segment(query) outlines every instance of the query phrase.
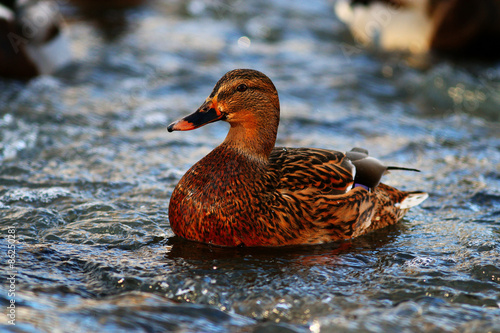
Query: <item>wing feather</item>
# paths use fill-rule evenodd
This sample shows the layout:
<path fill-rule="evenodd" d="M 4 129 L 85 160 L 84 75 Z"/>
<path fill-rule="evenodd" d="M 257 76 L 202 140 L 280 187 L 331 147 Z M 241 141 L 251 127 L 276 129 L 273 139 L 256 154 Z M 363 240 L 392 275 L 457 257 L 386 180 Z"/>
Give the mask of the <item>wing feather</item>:
<path fill-rule="evenodd" d="M 274 148 L 270 156 L 268 174 L 277 190 L 281 189 L 292 192 L 308 189 L 312 192 L 327 194 L 343 194 L 352 187 L 355 170 L 353 165 L 343 152 L 322 149 L 302 148 L 284 148 L 278 147 Z"/>

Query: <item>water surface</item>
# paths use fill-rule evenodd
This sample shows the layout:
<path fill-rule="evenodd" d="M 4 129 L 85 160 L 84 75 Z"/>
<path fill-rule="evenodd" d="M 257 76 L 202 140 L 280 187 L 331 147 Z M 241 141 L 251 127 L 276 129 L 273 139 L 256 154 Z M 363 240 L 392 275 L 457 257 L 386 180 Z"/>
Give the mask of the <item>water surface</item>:
<path fill-rule="evenodd" d="M 74 62 L 62 71 L 23 83 L 0 79 L 0 220 L 2 257 L 8 250 L 7 232 L 14 227 L 17 238 L 16 285 L 16 326 L 1 326 L 3 330 L 18 332 L 373 332 L 500 332 L 500 65 L 389 53 L 360 48 L 333 14 L 331 3 L 323 1 L 228 2 L 182 1 L 158 1 L 137 9 L 105 17 L 107 23 L 83 17 L 71 10 L 64 9 Z M 195 110 L 210 93 L 214 84 L 226 71 L 236 68 L 256 68 L 271 77 L 278 89 L 283 110 L 277 144 L 347 150 L 360 145 L 388 163 L 419 168 L 423 173 L 390 173 L 385 182 L 405 190 L 427 190 L 431 197 L 413 210 L 397 225 L 345 243 L 280 249 L 224 249 L 187 242 L 173 236 L 168 220 L 168 200 L 182 173 L 224 139 L 228 124 L 216 123 L 191 132 L 167 133 L 166 124 Z M 2 282 L 1 307 L 9 305 L 8 283 Z M 9 277 L 8 266 L 0 271 L 2 281 Z"/>

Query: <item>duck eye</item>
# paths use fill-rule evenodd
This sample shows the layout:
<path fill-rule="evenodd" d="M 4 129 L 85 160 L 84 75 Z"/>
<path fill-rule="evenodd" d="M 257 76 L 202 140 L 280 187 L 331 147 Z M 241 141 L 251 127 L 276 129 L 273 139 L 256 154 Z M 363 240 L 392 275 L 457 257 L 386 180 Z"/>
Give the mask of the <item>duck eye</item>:
<path fill-rule="evenodd" d="M 247 85 L 243 84 L 240 84 L 236 89 L 238 90 L 236 91 L 243 92 L 247 90 Z"/>

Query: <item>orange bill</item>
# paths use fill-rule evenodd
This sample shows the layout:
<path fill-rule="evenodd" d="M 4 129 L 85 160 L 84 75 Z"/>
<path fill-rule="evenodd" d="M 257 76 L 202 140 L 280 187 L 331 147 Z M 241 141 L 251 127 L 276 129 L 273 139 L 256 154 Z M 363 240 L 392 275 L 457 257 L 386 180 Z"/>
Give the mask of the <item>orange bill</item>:
<path fill-rule="evenodd" d="M 170 124 L 167 128 L 168 132 L 177 131 L 183 131 L 192 130 L 200 127 L 209 123 L 223 119 L 226 115 L 218 109 L 215 99 L 204 103 L 198 110 L 191 114 L 185 117 Z"/>

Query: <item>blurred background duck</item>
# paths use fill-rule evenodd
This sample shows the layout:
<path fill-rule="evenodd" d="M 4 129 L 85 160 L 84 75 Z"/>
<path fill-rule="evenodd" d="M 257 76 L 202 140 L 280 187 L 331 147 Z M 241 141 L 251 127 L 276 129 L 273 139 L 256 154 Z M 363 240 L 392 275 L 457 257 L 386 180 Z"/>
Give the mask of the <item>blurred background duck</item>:
<path fill-rule="evenodd" d="M 0 76 L 21 79 L 28 79 L 39 75 L 52 73 L 70 62 L 71 58 L 68 39 L 63 32 L 62 20 L 55 1 L 0 0 Z"/>
<path fill-rule="evenodd" d="M 476 1 L 464 0 L 338 0 L 335 4 L 335 11 L 340 20 L 347 24 L 356 40 L 366 45 L 373 45 L 386 50 L 397 50 L 418 53 L 433 51 L 451 55 L 498 59 L 500 55 L 500 0 L 480 0 Z"/>

